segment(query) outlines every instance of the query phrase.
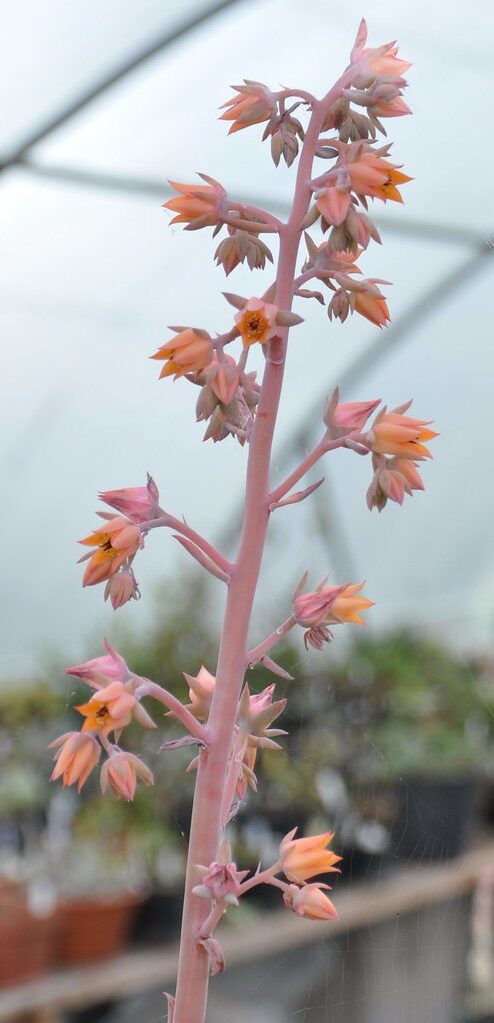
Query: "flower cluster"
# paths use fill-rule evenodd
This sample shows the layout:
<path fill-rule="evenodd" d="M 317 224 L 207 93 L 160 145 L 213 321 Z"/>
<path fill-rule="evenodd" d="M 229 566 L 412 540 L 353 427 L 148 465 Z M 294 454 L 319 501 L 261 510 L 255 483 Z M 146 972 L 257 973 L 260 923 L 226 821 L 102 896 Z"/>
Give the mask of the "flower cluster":
<path fill-rule="evenodd" d="M 301 317 L 290 311 L 281 310 L 274 304 L 258 298 L 246 299 L 234 294 L 224 293 L 228 301 L 237 311 L 231 331 L 213 340 L 208 332 L 196 327 L 174 327 L 175 337 L 161 346 L 151 358 L 165 362 L 159 377 L 184 377 L 201 388 L 196 407 L 197 422 L 208 421 L 204 439 L 220 441 L 231 435 L 242 444 L 251 437 L 259 391 L 255 372 L 245 372 L 249 346 L 258 343 L 265 347 L 273 340 L 280 337 L 280 331 L 303 321 Z M 243 352 L 238 361 L 224 352 L 224 346 L 237 337 L 242 339 Z"/>
<path fill-rule="evenodd" d="M 99 499 L 120 513 L 116 516 L 106 512 L 97 512 L 106 524 L 78 542 L 92 549 L 78 561 L 88 561 L 83 577 L 83 586 L 90 586 L 106 581 L 104 595 L 105 601 L 109 598 L 115 610 L 132 599 L 139 599 L 140 593 L 132 565 L 136 553 L 143 545 L 143 524 L 157 516 L 159 512 L 159 493 L 153 478 L 148 474 L 147 485 L 143 487 L 133 487 L 101 492 Z"/>
<path fill-rule="evenodd" d="M 375 506 L 381 512 L 389 499 L 402 505 L 405 494 L 412 495 L 414 490 L 423 490 L 424 486 L 417 464 L 433 457 L 425 444 L 438 436 L 437 432 L 430 429 L 431 422 L 414 418 L 405 414 L 413 403 L 409 401 L 391 411 L 384 406 L 378 413 L 370 429 L 364 430 L 369 416 L 379 407 L 380 401 L 340 403 L 339 390 L 337 387 L 326 403 L 323 417 L 329 440 L 353 447 L 362 454 L 372 453 L 373 477 L 366 496 L 367 504 L 370 510 Z"/>
<path fill-rule="evenodd" d="M 138 778 L 146 785 L 154 784 L 153 774 L 138 756 L 121 750 L 118 745 L 123 730 L 135 719 L 144 728 L 156 728 L 155 723 L 140 702 L 139 679 L 131 674 L 123 658 L 107 645 L 107 654 L 67 669 L 67 673 L 82 679 L 94 690 L 89 701 L 74 708 L 85 718 L 81 730 L 64 734 L 51 743 L 51 747 L 57 750 L 55 757 L 56 761 L 51 780 L 61 778 L 64 786 L 70 786 L 77 783 L 79 793 L 94 768 L 99 764 L 102 748 L 108 754 L 99 774 L 102 793 L 111 790 L 116 797 L 129 801 L 133 799 Z M 112 732 L 114 737 L 113 744 L 109 738 Z"/>
<path fill-rule="evenodd" d="M 333 634 L 327 626 L 347 623 L 364 624 L 361 614 L 375 603 L 362 595 L 360 595 L 365 583 L 327 587 L 324 579 L 314 591 L 302 593 L 301 586 L 305 580 L 305 576 L 295 593 L 293 603 L 293 613 L 296 622 L 305 628 L 304 641 L 306 648 L 310 645 L 318 650 L 322 650 L 324 644 L 333 640 Z"/>
<path fill-rule="evenodd" d="M 369 509 L 376 507 L 381 512 L 389 499 L 402 505 L 405 494 L 412 495 L 413 490 L 424 490 L 424 485 L 416 463 L 432 457 L 426 443 L 438 436 L 436 432 L 429 429 L 430 421 L 419 420 L 405 415 L 412 402 L 408 402 L 390 412 L 384 407 L 377 417 L 369 431 L 362 438 L 372 452 L 373 477 L 367 493 L 367 502 Z"/>
<path fill-rule="evenodd" d="M 398 48 L 394 41 L 375 48 L 366 48 L 367 36 L 367 27 L 364 19 L 360 24 L 355 43 L 350 55 L 351 81 L 340 99 L 331 110 L 325 120 L 324 130 L 337 129 L 341 141 L 375 138 L 377 131 L 386 134 L 380 119 L 410 114 L 411 111 L 403 99 L 403 92 L 407 85 L 404 75 L 411 66 L 410 62 L 405 61 L 397 56 Z M 365 109 L 366 113 L 354 110 L 354 106 Z"/>

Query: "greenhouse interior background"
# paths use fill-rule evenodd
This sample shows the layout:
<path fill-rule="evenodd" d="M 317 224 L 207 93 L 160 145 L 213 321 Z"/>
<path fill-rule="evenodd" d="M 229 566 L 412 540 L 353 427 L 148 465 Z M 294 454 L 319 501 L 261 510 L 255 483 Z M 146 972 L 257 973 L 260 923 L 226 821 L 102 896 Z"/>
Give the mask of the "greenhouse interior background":
<path fill-rule="evenodd" d="M 346 64 L 361 16 L 367 18 L 371 46 L 397 37 L 403 57 L 413 61 L 406 98 L 414 114 L 388 123 L 393 158 L 412 176 L 403 205 L 387 203 L 371 209 L 384 244 L 369 246 L 361 261 L 365 274 L 385 280 L 392 324 L 382 331 L 359 316 L 331 324 L 318 304 L 296 303 L 305 322 L 292 333 L 273 464 L 280 481 L 319 437 L 326 398 L 338 384 L 345 402 L 381 398 L 392 408 L 413 397 L 415 415 L 435 423 L 434 460 L 424 466 L 425 492 L 379 513 L 367 510 L 368 462 L 338 451 L 324 465 L 325 483 L 311 500 L 285 510 L 273 524 L 252 626 L 254 644 L 289 612 L 292 591 L 305 569 L 314 585 L 327 573 L 334 584 L 364 579 L 374 604 L 363 629 L 337 639 L 324 654 L 305 653 L 301 635 L 286 645 L 283 664 L 294 676 L 293 739 L 279 765 L 265 756 L 266 794 L 234 826 L 235 840 L 255 866 L 303 810 L 303 824 L 338 827 L 346 861 L 335 891 L 340 927 L 312 937 L 292 927 L 276 947 L 277 906 L 247 906 L 232 940 L 232 970 L 214 984 L 210 1023 L 281 1023 L 487 1023 L 494 1019 L 494 852 L 487 858 L 494 825 L 494 551 L 491 517 L 494 500 L 490 414 L 493 376 L 492 309 L 494 218 L 491 183 L 494 10 L 488 0 L 424 2 L 305 0 L 73 0 L 4 0 L 0 16 L 0 229 L 4 253 L 0 283 L 0 321 L 4 358 L 0 442 L 4 486 L 0 668 L 0 895 L 6 899 L 0 946 L 11 945 L 14 961 L 0 965 L 0 1020 L 89 1020 L 164 1019 L 163 984 L 170 980 L 191 792 L 183 755 L 155 754 L 156 794 L 129 808 L 103 805 L 94 787 L 78 806 L 72 792 L 49 789 L 50 755 L 46 750 L 81 692 L 64 674 L 65 666 L 99 655 L 105 638 L 135 657 L 134 670 L 155 671 L 183 697 L 181 671 L 214 670 L 214 650 L 224 602 L 220 583 L 204 584 L 168 531 L 150 536 L 139 558 L 140 599 L 115 612 L 102 599 L 101 586 L 82 589 L 77 540 L 95 529 L 98 491 L 143 484 L 151 472 L 165 508 L 233 553 L 241 521 L 248 444 L 203 442 L 204 425 L 195 421 L 195 392 L 183 382 L 159 381 L 150 355 L 171 336 L 167 324 L 192 323 L 217 333 L 229 329 L 232 311 L 220 293 L 257 294 L 270 274 L 238 267 L 227 280 L 214 262 L 211 232 L 168 227 L 169 180 L 192 182 L 199 171 L 220 180 L 233 196 L 287 216 L 295 170 L 273 166 L 259 126 L 229 137 L 218 110 L 243 78 L 324 93 Z M 134 917 L 125 923 L 127 985 L 114 992 L 109 977 L 110 959 L 101 958 L 100 999 L 87 999 L 85 955 L 57 959 L 53 905 L 82 893 L 88 903 L 103 861 L 111 866 L 108 887 L 125 889 Z M 274 915 L 272 945 L 268 923 L 262 955 L 255 955 L 260 913 Z M 390 911 L 378 907 L 382 885 L 392 885 L 397 906 Z M 152 894 L 168 921 L 161 929 L 151 911 Z M 165 977 L 152 965 L 164 945 Z M 352 882 L 363 893 L 360 911 L 352 901 Z M 405 827 L 415 815 L 418 832 L 410 837 Z M 38 942 L 29 961 L 27 932 Z M 145 750 L 160 746 L 151 734 Z"/>

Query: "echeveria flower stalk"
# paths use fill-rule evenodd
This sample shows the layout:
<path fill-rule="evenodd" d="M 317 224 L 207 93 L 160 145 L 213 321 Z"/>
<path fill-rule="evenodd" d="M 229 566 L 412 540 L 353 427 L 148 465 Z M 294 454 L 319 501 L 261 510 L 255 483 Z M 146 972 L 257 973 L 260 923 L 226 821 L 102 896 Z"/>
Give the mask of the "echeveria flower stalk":
<path fill-rule="evenodd" d="M 100 498 L 119 514 L 100 512 L 105 524 L 80 542 L 90 548 L 83 585 L 106 582 L 105 594 L 116 610 L 139 594 L 132 564 L 145 539 L 155 528 L 169 528 L 186 553 L 228 590 L 216 665 L 185 676 L 189 689 L 189 704 L 151 680 L 135 676 L 122 658 L 108 646 L 106 654 L 67 670 L 87 682 L 93 695 L 77 708 L 85 720 L 80 731 L 61 736 L 53 778 L 81 786 L 105 752 L 100 785 L 118 798 L 132 800 L 138 779 L 152 785 L 153 775 L 140 759 L 115 745 L 132 718 L 149 728 L 155 726 L 141 702 L 153 698 L 184 728 L 183 734 L 162 744 L 161 750 L 192 747 L 188 770 L 196 772 L 176 994 L 167 996 L 169 1023 L 204 1023 L 209 977 L 225 968 L 224 958 L 214 933 L 222 917 L 249 889 L 262 882 L 278 888 L 289 911 L 313 920 L 329 921 L 337 912 L 317 879 L 321 872 L 335 873 L 340 857 L 329 848 L 333 833 L 295 838 L 296 828 L 282 840 L 277 862 L 249 877 L 233 860 L 225 833 L 247 792 L 258 788 L 258 758 L 276 753 L 285 731 L 271 726 L 283 713 L 286 700 L 277 698 L 276 685 L 267 679 L 259 693 L 251 693 L 246 681 L 247 669 L 256 664 L 285 681 L 292 678 L 269 653 L 295 625 L 303 626 L 305 643 L 319 650 L 332 637 L 328 626 L 363 623 L 362 613 L 373 604 L 362 592 L 363 582 L 328 586 L 325 578 L 314 591 L 305 591 L 306 572 L 280 625 L 269 623 L 266 638 L 253 644 L 248 633 L 270 517 L 290 504 L 309 499 L 324 479 L 294 488 L 325 455 L 339 448 L 371 458 L 373 477 L 367 496 L 369 507 L 383 508 L 389 498 L 400 505 L 405 494 L 424 488 L 416 463 L 429 459 L 430 422 L 406 416 L 409 403 L 389 412 L 376 400 L 342 401 L 336 388 L 323 410 L 323 436 L 281 483 L 272 484 L 271 452 L 282 388 L 288 344 L 304 345 L 309 362 L 310 339 L 299 329 L 291 340 L 290 329 L 304 320 L 291 306 L 300 299 L 326 305 L 329 318 L 343 321 L 355 311 L 379 329 L 386 326 L 391 315 L 378 278 L 364 278 L 357 262 L 364 249 L 381 238 L 368 212 L 369 200 L 402 202 L 401 186 L 412 180 L 376 139 L 384 130 L 379 118 L 393 118 L 411 112 L 403 99 L 407 62 L 399 58 L 395 42 L 368 48 L 366 24 L 361 22 L 349 62 L 340 78 L 320 99 L 301 89 L 284 88 L 276 93 L 262 83 L 245 80 L 223 106 L 222 118 L 230 123 L 230 134 L 261 124 L 275 165 L 283 158 L 288 167 L 299 158 L 292 203 L 286 223 L 264 209 L 231 197 L 223 186 L 205 174 L 198 185 L 173 183 L 176 195 L 163 204 L 187 230 L 213 228 L 213 235 L 225 231 L 213 257 L 228 275 L 244 260 L 253 271 L 263 269 L 274 257 L 259 235 L 277 234 L 280 248 L 274 278 L 250 298 L 224 293 L 237 314 L 224 320 L 223 331 L 186 326 L 171 327 L 174 334 L 152 357 L 162 362 L 161 378 L 174 377 L 179 388 L 197 387 L 196 421 L 207 424 L 204 439 L 249 445 L 243 523 L 233 562 L 179 516 L 159 506 L 157 484 L 102 492 Z M 256 345 L 264 357 L 262 379 L 247 365 Z M 303 237 L 308 253 L 301 271 L 296 271 Z M 317 243 L 309 231 L 319 223 L 324 241 Z M 329 367 L 317 365 L 317 373 L 331 373 Z"/>

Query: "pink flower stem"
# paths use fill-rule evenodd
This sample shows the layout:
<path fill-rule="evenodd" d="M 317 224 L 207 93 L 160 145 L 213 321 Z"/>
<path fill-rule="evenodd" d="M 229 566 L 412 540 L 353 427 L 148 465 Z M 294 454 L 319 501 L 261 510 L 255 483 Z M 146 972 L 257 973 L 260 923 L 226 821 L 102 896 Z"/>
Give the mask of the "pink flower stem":
<path fill-rule="evenodd" d="M 270 493 L 270 504 L 273 505 L 286 495 L 292 488 L 309 470 L 316 462 L 328 452 L 336 449 L 342 446 L 343 442 L 343 438 L 338 438 L 331 441 L 326 433 L 324 436 L 311 452 L 307 454 L 296 469 L 274 490 Z"/>
<path fill-rule="evenodd" d="M 274 646 L 278 643 L 283 636 L 287 634 L 296 623 L 295 617 L 291 615 L 261 643 L 257 646 L 251 649 L 248 653 L 246 662 L 247 666 L 252 666 L 259 662 L 262 657 Z"/>
<path fill-rule="evenodd" d="M 287 89 L 277 93 L 278 99 L 283 100 L 290 98 L 294 98 L 299 99 L 303 102 L 312 106 L 317 104 L 316 98 L 309 92 L 302 90 L 293 90 Z"/>
<path fill-rule="evenodd" d="M 243 895 L 247 891 L 260 884 L 269 884 L 279 888 L 285 892 L 290 886 L 285 882 L 278 879 L 273 875 L 281 871 L 280 863 L 276 863 L 264 871 L 257 873 L 251 878 L 243 882 L 240 886 L 239 895 Z"/>
<path fill-rule="evenodd" d="M 232 567 L 231 563 L 218 551 L 216 547 L 207 541 L 202 535 L 198 533 L 181 520 L 170 514 L 165 512 L 158 518 L 145 522 L 142 527 L 143 532 L 162 527 L 167 527 L 175 530 L 190 540 L 219 568 L 228 576 L 230 574 Z"/>
<path fill-rule="evenodd" d="M 235 202 L 229 202 L 229 208 L 235 210 L 242 214 L 248 213 L 259 218 L 260 221 L 264 221 L 276 230 L 279 230 L 283 226 L 283 222 L 275 216 L 262 208 L 249 203 Z"/>
<path fill-rule="evenodd" d="M 213 906 L 209 914 L 204 922 L 198 938 L 204 940 L 211 936 L 215 928 L 228 908 L 223 899 L 219 899 Z"/>
<path fill-rule="evenodd" d="M 313 268 L 311 268 L 301 273 L 295 280 L 294 285 L 296 291 L 304 284 L 311 280 L 316 279 L 321 280 L 322 278 L 321 272 Z"/>
<path fill-rule="evenodd" d="M 369 447 L 359 443 L 354 437 L 347 437 L 343 439 L 343 446 L 351 450 L 360 455 L 368 455 L 370 449 Z"/>
<path fill-rule="evenodd" d="M 189 733 L 201 743 L 207 744 L 209 736 L 208 731 L 175 696 L 163 687 L 156 683 L 150 680 L 144 679 L 137 689 L 137 694 L 139 698 L 148 696 L 158 701 L 172 711 L 174 717 L 181 721 Z"/>
<path fill-rule="evenodd" d="M 277 224 L 269 223 L 266 221 L 253 221 L 234 216 L 222 215 L 221 220 L 222 223 L 238 229 L 253 233 L 279 233 L 280 229 L 280 222 Z"/>
<path fill-rule="evenodd" d="M 204 1023 L 209 979 L 209 955 L 197 942 L 207 915 L 201 898 L 191 892 L 200 879 L 197 864 L 209 865 L 216 857 L 222 831 L 222 811 L 239 697 L 244 677 L 248 630 L 269 520 L 269 485 L 271 450 L 283 380 L 287 332 L 285 328 L 281 342 L 272 342 L 269 346 L 257 414 L 251 440 L 247 471 L 244 521 L 237 559 L 232 568 L 220 645 L 214 693 L 208 722 L 209 746 L 200 751 L 190 833 L 174 1019 L 174 1023 Z M 301 153 L 291 214 L 280 234 L 280 248 L 274 303 L 283 309 L 290 309 L 293 297 L 295 269 L 303 223 L 311 200 L 310 178 L 316 142 L 327 112 L 350 81 L 348 70 L 322 101 L 315 104 Z"/>

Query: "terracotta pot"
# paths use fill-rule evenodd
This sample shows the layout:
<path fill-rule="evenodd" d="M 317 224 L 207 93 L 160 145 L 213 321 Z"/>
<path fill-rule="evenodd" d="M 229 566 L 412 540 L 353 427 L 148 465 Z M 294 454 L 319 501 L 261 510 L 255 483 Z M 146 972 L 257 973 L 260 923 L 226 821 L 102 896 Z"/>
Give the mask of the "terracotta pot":
<path fill-rule="evenodd" d="M 0 887 L 0 987 L 4 988 L 44 974 L 52 966 L 55 956 L 57 922 L 54 915 L 44 918 L 34 916 L 27 907 L 25 889 L 17 885 L 2 885 Z"/>
<path fill-rule="evenodd" d="M 123 893 L 111 899 L 95 898 L 90 897 L 71 900 L 60 904 L 58 908 L 59 931 L 58 936 L 58 962 L 62 964 L 72 964 L 97 960 L 115 954 L 126 942 L 138 907 L 143 898 L 129 893 Z"/>

